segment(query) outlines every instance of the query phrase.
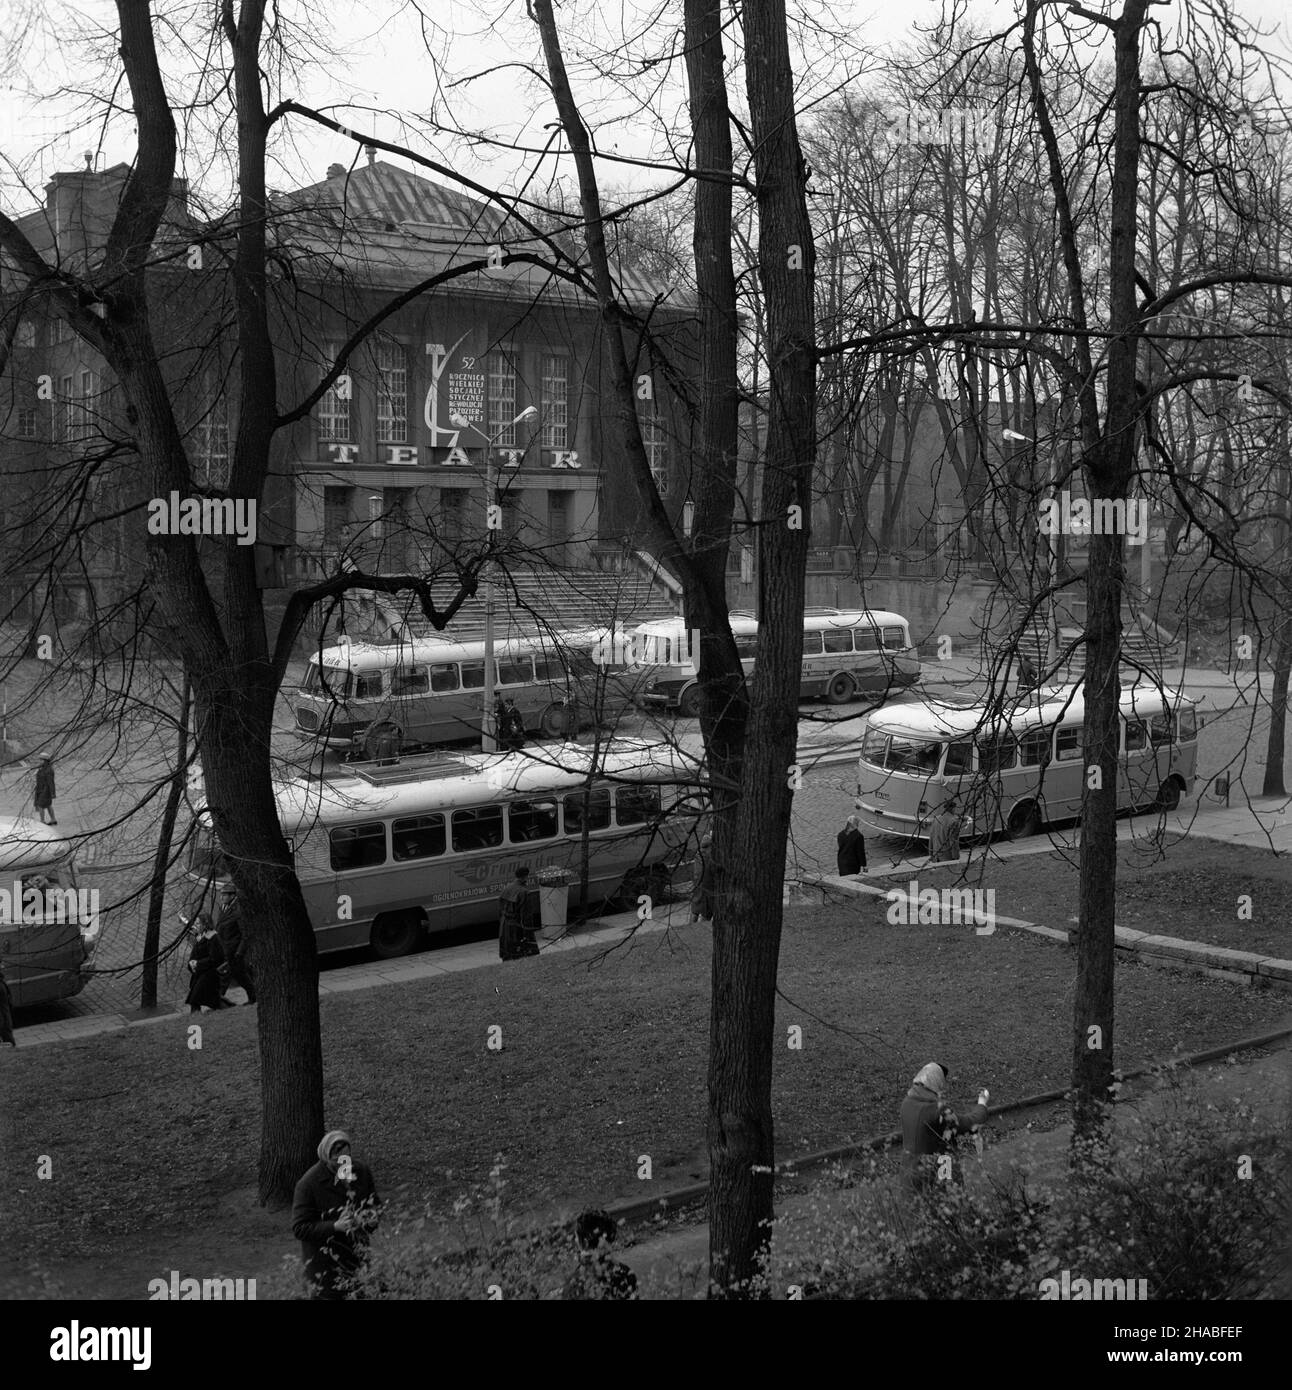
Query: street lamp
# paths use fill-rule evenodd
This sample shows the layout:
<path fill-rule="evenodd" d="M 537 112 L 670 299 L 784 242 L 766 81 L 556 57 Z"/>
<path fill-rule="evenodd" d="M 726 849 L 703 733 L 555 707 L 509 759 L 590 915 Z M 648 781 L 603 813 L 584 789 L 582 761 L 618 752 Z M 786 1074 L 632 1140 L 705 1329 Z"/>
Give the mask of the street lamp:
<path fill-rule="evenodd" d="M 1050 670 L 1056 657 L 1057 621 L 1055 586 L 1057 581 L 1057 543 L 1054 535 L 1046 535 L 1047 573 L 1049 596 L 1045 662 L 1046 672 Z M 1022 442 L 1031 446 L 1034 456 L 1037 443 L 1035 437 L 1025 435 L 1006 427 L 1001 433 L 1005 440 Z M 1049 491 L 1053 495 L 1055 483 L 1053 451 L 1049 463 Z"/>
<path fill-rule="evenodd" d="M 494 621 L 495 595 L 491 561 L 486 558 L 482 574 L 484 585 L 485 611 L 485 644 L 482 722 L 482 753 L 497 752 L 497 744 L 494 711 L 494 698 L 496 682 L 494 654 Z M 529 406 L 491 437 L 460 414 L 450 414 L 450 422 L 459 430 L 474 430 L 486 439 L 485 513 L 487 539 L 492 552 L 492 530 L 489 510 L 495 503 L 495 474 L 492 450 L 497 438 L 520 423 L 538 415 L 537 408 Z"/>

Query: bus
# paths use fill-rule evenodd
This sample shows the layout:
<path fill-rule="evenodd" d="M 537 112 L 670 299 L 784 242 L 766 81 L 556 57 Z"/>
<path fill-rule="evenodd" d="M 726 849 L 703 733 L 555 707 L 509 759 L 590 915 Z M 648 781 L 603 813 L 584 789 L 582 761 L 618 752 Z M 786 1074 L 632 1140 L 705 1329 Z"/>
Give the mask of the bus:
<path fill-rule="evenodd" d="M 881 610 L 840 610 L 832 608 L 812 608 L 805 611 L 800 696 L 804 699 L 822 697 L 831 704 L 842 704 L 861 692 L 880 692 L 912 685 L 921 677 L 920 660 L 911 642 L 908 621 L 899 614 Z M 686 717 L 698 717 L 700 707 L 695 634 L 689 634 L 681 618 L 645 622 L 634 629 L 629 674 L 639 691 L 637 698 L 644 705 L 676 710 Z M 758 622 L 752 615 L 733 611 L 729 619 L 746 678 L 752 673 L 757 645 Z"/>
<path fill-rule="evenodd" d="M 931 818 L 954 796 L 964 811 L 964 834 L 984 837 L 1001 830 L 1016 839 L 1037 833 L 1045 824 L 1079 818 L 1086 775 L 1083 754 L 1084 701 L 1081 687 L 1073 685 L 1024 696 L 1006 710 L 993 712 L 984 704 L 960 707 L 924 702 L 895 705 L 870 714 L 859 755 L 856 808 L 863 826 L 881 834 L 927 842 Z M 1193 787 L 1196 771 L 1198 720 L 1194 702 L 1176 690 L 1143 681 L 1121 690 L 1119 720 L 1118 809 L 1174 810 Z"/>
<path fill-rule="evenodd" d="M 297 735 L 374 758 L 379 740 L 389 732 L 397 752 L 406 744 L 434 744 L 480 738 L 485 667 L 485 642 L 430 638 L 395 644 L 340 643 L 313 656 L 293 702 Z M 614 670 L 598 666 L 592 654 L 604 648 L 599 628 L 570 633 L 513 637 L 494 642 L 496 697 L 514 701 L 528 732 L 538 731 L 548 738 L 565 738 L 594 720 L 612 722 L 631 706 L 631 697 Z"/>
<path fill-rule="evenodd" d="M 0 816 L 0 957 L 14 1006 L 23 1007 L 69 998 L 81 992 L 98 943 L 98 913 L 83 907 L 89 894 L 77 885 L 72 842 L 43 824 Z"/>
<path fill-rule="evenodd" d="M 286 782 L 277 791 L 281 824 L 322 954 L 369 945 L 379 957 L 392 958 L 411 952 L 425 934 L 497 921 L 498 895 L 522 864 L 532 869 L 531 887 L 540 870 L 554 866 L 577 874 L 587 829 L 589 899 L 601 900 L 635 888 L 659 894 L 671 870 L 681 863 L 704 815 L 699 762 L 663 743 L 637 739 L 608 740 L 594 766 L 591 748 L 570 743 L 501 755 L 443 755 L 425 767 L 376 768 L 339 779 Z M 231 877 L 207 811 L 198 804 L 185 873 L 195 887 L 184 920 L 216 900 L 219 886 Z"/>

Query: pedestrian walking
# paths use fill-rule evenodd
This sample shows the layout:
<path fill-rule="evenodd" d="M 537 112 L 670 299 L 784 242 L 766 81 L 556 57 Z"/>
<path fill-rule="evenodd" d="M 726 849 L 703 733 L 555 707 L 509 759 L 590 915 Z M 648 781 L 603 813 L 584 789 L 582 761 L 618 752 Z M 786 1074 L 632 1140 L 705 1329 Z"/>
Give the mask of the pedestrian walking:
<path fill-rule="evenodd" d="M 848 816 L 843 828 L 837 835 L 837 869 L 840 876 L 856 876 L 866 870 L 867 862 L 864 837 L 861 831 L 859 818 L 855 813 Z"/>
<path fill-rule="evenodd" d="M 208 916 L 203 912 L 197 918 L 197 936 L 188 964 L 191 975 L 190 987 L 186 999 L 192 1014 L 207 1008 L 213 1010 L 233 1006 L 221 997 L 220 969 L 224 963 L 224 955 L 217 933 Z"/>
<path fill-rule="evenodd" d="M 935 862 L 958 862 L 960 858 L 960 842 L 961 818 L 958 801 L 954 796 L 943 804 L 942 808 L 933 818 L 930 824 L 929 845 L 929 859 Z"/>
<path fill-rule="evenodd" d="M 693 884 L 690 906 L 690 922 L 695 923 L 699 921 L 712 919 L 714 911 L 714 887 L 715 875 L 712 860 L 712 833 L 706 832 L 701 839 L 695 862 Z"/>
<path fill-rule="evenodd" d="M 1039 677 L 1036 667 L 1030 657 L 1025 653 L 1019 653 L 1018 660 L 1018 681 L 1017 688 L 1020 693 L 1029 691 L 1039 686 Z"/>
<path fill-rule="evenodd" d="M 374 742 L 373 750 L 376 762 L 380 767 L 399 763 L 399 743 L 396 730 L 391 725 L 387 724 L 381 727 Z"/>
<path fill-rule="evenodd" d="M 53 813 L 53 802 L 56 794 L 52 760 L 47 756 L 41 759 L 35 778 L 34 805 L 38 812 L 41 823 L 53 825 L 59 824 Z"/>
<path fill-rule="evenodd" d="M 236 891 L 231 884 L 221 890 L 216 930 L 224 956 L 224 971 L 227 983 L 231 982 L 246 991 L 248 1005 L 256 1003 L 254 977 L 247 959 L 247 944 Z"/>
<path fill-rule="evenodd" d="M 955 1145 L 958 1135 L 975 1131 L 986 1119 L 989 1093 L 985 1088 L 979 1092 L 977 1103 L 958 1112 L 951 1107 L 948 1094 L 949 1070 L 940 1063 L 927 1063 L 915 1076 L 900 1109 L 900 1119 L 903 1142 L 902 1186 L 909 1192 L 929 1192 L 939 1180 L 964 1181 L 956 1160 Z"/>
<path fill-rule="evenodd" d="M 500 749 L 509 752 L 523 748 L 525 741 L 524 719 L 511 698 L 507 698 L 497 706 L 495 718 L 496 722 L 495 737 Z"/>
<path fill-rule="evenodd" d="M 576 1222 L 576 1242 L 579 1253 L 579 1265 L 562 1287 L 562 1300 L 631 1300 L 637 1298 L 637 1278 L 628 1266 L 610 1257 L 609 1248 L 618 1233 L 614 1218 L 602 1209 L 581 1213 Z"/>
<path fill-rule="evenodd" d="M 350 1135 L 340 1130 L 327 1132 L 318 1146 L 319 1161 L 302 1176 L 295 1188 L 292 1212 L 292 1233 L 300 1241 L 306 1279 L 311 1299 L 334 1301 L 354 1296 L 354 1281 L 368 1259 L 370 1237 L 380 1221 L 380 1206 L 371 1170 L 352 1156 Z"/>
<path fill-rule="evenodd" d="M 537 945 L 527 930 L 528 881 L 530 870 L 524 866 L 516 868 L 514 881 L 503 889 L 499 896 L 500 915 L 499 936 L 499 954 L 502 961 L 513 960 L 540 954 Z"/>
<path fill-rule="evenodd" d="M 0 1041 L 7 1043 L 12 1047 L 16 1047 L 13 1018 L 12 999 L 4 971 L 2 962 L 0 962 Z"/>

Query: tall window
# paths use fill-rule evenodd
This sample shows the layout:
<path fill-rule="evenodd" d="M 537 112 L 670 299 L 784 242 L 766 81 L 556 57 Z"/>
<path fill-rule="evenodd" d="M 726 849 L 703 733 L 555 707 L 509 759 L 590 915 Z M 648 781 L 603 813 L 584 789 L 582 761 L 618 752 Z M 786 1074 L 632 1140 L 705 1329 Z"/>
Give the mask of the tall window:
<path fill-rule="evenodd" d="M 465 489 L 450 488 L 441 490 L 440 497 L 441 506 L 440 523 L 441 539 L 448 544 L 455 544 L 462 540 L 465 533 L 466 521 L 466 504 L 471 492 Z"/>
<path fill-rule="evenodd" d="M 350 363 L 347 363 L 338 381 L 324 393 L 317 408 L 318 436 L 320 441 L 349 441 L 351 437 L 351 401 L 353 394 Z M 337 342 L 326 345 L 324 365 L 325 369 L 335 361 L 341 345 Z"/>
<path fill-rule="evenodd" d="M 53 340 L 55 344 L 60 344 L 70 340 L 73 335 L 69 324 L 61 317 L 56 317 L 54 321 Z"/>
<path fill-rule="evenodd" d="M 217 379 L 214 373 L 204 375 L 202 397 L 207 405 L 195 428 L 193 439 L 194 464 L 199 480 L 207 486 L 222 486 L 228 477 L 230 434 L 228 402 L 223 383 Z"/>
<path fill-rule="evenodd" d="M 36 439 L 38 435 L 38 411 L 34 408 L 20 408 L 17 412 L 17 437 L 23 439 Z"/>
<path fill-rule="evenodd" d="M 514 447 L 516 443 L 516 430 L 513 422 L 517 413 L 516 400 L 516 374 L 513 360 L 507 352 L 500 350 L 489 354 L 487 359 L 488 391 L 487 431 L 498 447 Z"/>
<path fill-rule="evenodd" d="M 82 440 L 92 437 L 95 431 L 94 427 L 96 388 L 95 374 L 90 369 L 81 369 L 78 374 L 78 398 L 76 403 L 74 423 L 75 437 Z"/>
<path fill-rule="evenodd" d="M 384 336 L 379 338 L 376 347 L 377 369 L 377 441 L 384 443 L 405 443 L 408 437 L 407 408 L 408 377 L 406 349 L 403 344 Z"/>
<path fill-rule="evenodd" d="M 351 488 L 325 485 L 323 503 L 323 541 L 326 549 L 341 551 L 349 540 L 349 529 L 351 518 Z"/>
<path fill-rule="evenodd" d="M 15 335 L 14 346 L 18 348 L 36 348 L 36 327 L 32 320 L 24 318 L 19 321 Z"/>
<path fill-rule="evenodd" d="M 563 450 L 569 448 L 569 358 L 560 354 L 544 354 L 541 359 L 540 390 L 542 422 L 540 444 L 543 448 Z"/>
<path fill-rule="evenodd" d="M 75 406 L 73 395 L 73 378 L 70 373 L 61 377 L 59 395 L 56 405 L 56 424 L 55 437 L 61 442 L 71 441 L 73 429 L 73 414 Z"/>
<path fill-rule="evenodd" d="M 661 497 L 668 496 L 671 483 L 668 466 L 668 450 L 664 424 L 655 402 L 649 401 L 639 408 L 639 421 L 643 443 L 654 479 Z"/>

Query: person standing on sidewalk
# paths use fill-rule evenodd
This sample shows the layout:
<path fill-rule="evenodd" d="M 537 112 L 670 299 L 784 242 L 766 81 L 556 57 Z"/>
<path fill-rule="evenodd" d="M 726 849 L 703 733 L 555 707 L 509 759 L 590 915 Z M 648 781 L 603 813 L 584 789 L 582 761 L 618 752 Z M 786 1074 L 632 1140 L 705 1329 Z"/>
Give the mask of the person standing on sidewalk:
<path fill-rule="evenodd" d="M 246 944 L 236 892 L 232 885 L 226 885 L 220 892 L 220 913 L 217 920 L 216 929 L 224 955 L 228 980 L 246 991 L 248 1005 L 257 1003 L 253 976 L 246 958 Z"/>
<path fill-rule="evenodd" d="M 12 1000 L 4 972 L 2 960 L 0 962 L 0 1041 L 7 1043 L 12 1047 L 16 1047 L 16 1041 L 13 1023 Z"/>
<path fill-rule="evenodd" d="M 34 803 L 39 815 L 42 824 L 58 825 L 57 819 L 53 815 L 53 801 L 56 793 L 52 762 L 50 757 L 46 756 L 41 759 L 35 778 Z"/>
<path fill-rule="evenodd" d="M 927 1063 L 915 1076 L 900 1109 L 900 1120 L 903 1142 L 902 1187 L 909 1192 L 931 1192 L 940 1180 L 963 1183 L 963 1176 L 956 1161 L 955 1140 L 959 1134 L 973 1132 L 986 1121 L 989 1093 L 985 1088 L 979 1092 L 977 1103 L 958 1112 L 952 1109 L 947 1098 L 948 1069 L 940 1063 Z"/>
<path fill-rule="evenodd" d="M 529 867 L 521 866 L 516 869 L 514 881 L 502 890 L 499 896 L 500 912 L 499 935 L 499 956 L 505 961 L 539 955 L 538 946 L 526 931 L 526 911 L 528 899 L 528 880 L 530 872 Z"/>
<path fill-rule="evenodd" d="M 690 923 L 706 920 L 711 920 L 714 914 L 714 870 L 712 862 L 712 832 L 707 832 L 702 836 L 694 867 L 693 889 L 690 904 Z"/>
<path fill-rule="evenodd" d="M 958 862 L 960 858 L 960 843 L 961 818 L 957 799 L 952 796 L 930 823 L 929 846 L 929 859 L 935 862 Z"/>
<path fill-rule="evenodd" d="M 837 836 L 837 867 L 839 876 L 844 877 L 859 875 L 867 869 L 867 861 L 864 837 L 861 831 L 859 817 L 855 814 L 848 816 L 843 828 Z"/>

